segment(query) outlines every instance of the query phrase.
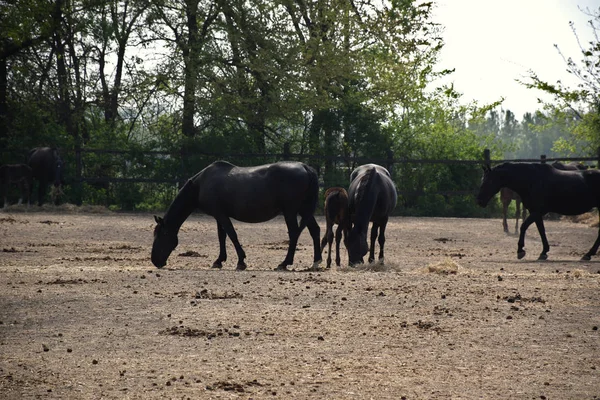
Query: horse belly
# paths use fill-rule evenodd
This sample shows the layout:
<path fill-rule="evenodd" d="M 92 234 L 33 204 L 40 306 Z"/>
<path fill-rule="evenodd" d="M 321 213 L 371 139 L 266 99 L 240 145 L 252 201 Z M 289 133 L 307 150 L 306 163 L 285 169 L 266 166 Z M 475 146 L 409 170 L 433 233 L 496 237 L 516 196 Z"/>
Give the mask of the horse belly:
<path fill-rule="evenodd" d="M 557 213 L 563 215 L 579 215 L 588 212 L 598 205 L 593 201 L 587 201 L 577 201 L 565 202 L 557 203 L 553 204 L 549 211 Z"/>
<path fill-rule="evenodd" d="M 248 201 L 250 202 L 238 203 L 231 207 L 229 207 L 229 211 L 228 213 L 230 217 L 242 222 L 253 223 L 257 223 L 269 221 L 279 215 L 281 211 L 279 207 L 272 203 L 256 202 Z"/>

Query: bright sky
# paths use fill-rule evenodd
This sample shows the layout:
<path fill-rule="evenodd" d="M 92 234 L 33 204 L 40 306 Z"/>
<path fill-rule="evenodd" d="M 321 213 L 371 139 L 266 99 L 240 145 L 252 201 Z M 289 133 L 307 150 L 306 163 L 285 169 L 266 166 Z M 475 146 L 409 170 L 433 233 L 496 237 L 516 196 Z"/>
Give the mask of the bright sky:
<path fill-rule="evenodd" d="M 558 45 L 564 55 L 578 61 L 582 58 L 576 39 L 569 25 L 569 21 L 573 21 L 577 32 L 584 47 L 592 38 L 592 31 L 587 22 L 590 18 L 577 8 L 596 10 L 600 7 L 600 0 L 438 0 L 434 19 L 443 25 L 445 46 L 442 50 L 439 67 L 457 69 L 451 78 L 457 91 L 463 94 L 463 101 L 477 100 L 481 105 L 505 98 L 502 108 L 512 110 L 519 121 L 524 113 L 540 108 L 537 102 L 538 97 L 546 98 L 542 92 L 526 88 L 514 80 L 528 76 L 528 71 L 532 70 L 542 79 L 552 83 L 561 80 L 565 83 L 574 81 L 566 71 L 566 65 L 553 44 Z"/>

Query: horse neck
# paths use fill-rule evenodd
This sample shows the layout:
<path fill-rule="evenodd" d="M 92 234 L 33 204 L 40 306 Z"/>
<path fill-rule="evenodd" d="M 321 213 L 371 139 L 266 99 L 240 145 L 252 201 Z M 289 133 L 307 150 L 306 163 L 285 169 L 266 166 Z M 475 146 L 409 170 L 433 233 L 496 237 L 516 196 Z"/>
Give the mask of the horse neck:
<path fill-rule="evenodd" d="M 194 190 L 196 186 L 191 180 L 188 180 L 169 207 L 164 217 L 165 225 L 171 230 L 178 232 L 181 226 L 189 216 L 198 206 L 197 195 L 197 190 Z"/>
<path fill-rule="evenodd" d="M 537 180 L 539 176 L 526 172 L 528 171 L 521 171 L 520 168 L 518 168 L 508 171 L 503 171 L 500 179 L 504 182 L 503 187 L 508 188 L 521 197 L 527 193 L 528 189 L 531 185 L 532 180 Z M 529 168 L 526 164 L 522 164 L 523 168 Z"/>

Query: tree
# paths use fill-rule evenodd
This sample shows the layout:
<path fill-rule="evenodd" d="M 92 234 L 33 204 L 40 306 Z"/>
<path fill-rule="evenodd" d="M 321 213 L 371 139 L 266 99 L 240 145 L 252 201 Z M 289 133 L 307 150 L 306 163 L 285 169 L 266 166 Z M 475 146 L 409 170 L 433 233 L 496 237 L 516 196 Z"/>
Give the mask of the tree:
<path fill-rule="evenodd" d="M 588 23 L 591 29 L 593 38 L 586 46 L 581 43 L 574 24 L 570 23 L 573 33 L 578 41 L 582 57 L 580 61 L 576 61 L 562 53 L 557 45 L 555 45 L 566 64 L 568 72 L 580 81 L 575 88 L 569 88 L 560 81 L 553 84 L 543 80 L 534 72 L 530 73 L 529 81 L 523 83 L 529 88 L 541 90 L 553 96 L 553 103 L 545 104 L 550 113 L 555 114 L 555 118 L 562 119 L 568 121 L 575 119 L 577 123 L 567 125 L 571 134 L 570 138 L 557 142 L 557 148 L 565 151 L 574 152 L 581 150 L 594 155 L 600 146 L 600 12 L 600 8 L 592 11 L 588 9 L 583 12 L 591 18 Z M 562 114 L 562 118 L 557 115 Z"/>

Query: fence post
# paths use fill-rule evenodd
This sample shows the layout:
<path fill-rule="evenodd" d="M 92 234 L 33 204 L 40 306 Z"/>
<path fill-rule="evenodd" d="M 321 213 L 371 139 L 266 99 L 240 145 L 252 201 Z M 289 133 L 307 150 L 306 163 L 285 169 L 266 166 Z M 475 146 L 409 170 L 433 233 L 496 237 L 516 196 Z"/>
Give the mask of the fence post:
<path fill-rule="evenodd" d="M 283 148 L 283 160 L 286 161 L 290 160 L 290 146 L 289 142 L 285 142 Z"/>
<path fill-rule="evenodd" d="M 392 150 L 388 148 L 387 153 L 387 168 L 390 173 L 391 176 L 393 176 L 393 169 L 394 163 L 393 158 L 394 160 L 394 154 Z"/>
<path fill-rule="evenodd" d="M 82 168 L 82 154 L 80 142 L 80 138 L 76 138 L 75 149 L 75 165 L 76 169 L 75 174 L 75 205 L 81 206 L 83 197 L 82 193 L 83 189 Z"/>
<path fill-rule="evenodd" d="M 484 159 L 484 166 L 488 168 L 491 168 L 491 159 L 490 150 L 486 148 L 483 153 Z"/>
<path fill-rule="evenodd" d="M 544 154 L 540 156 L 541 163 L 544 164 L 546 163 L 546 155 Z"/>
<path fill-rule="evenodd" d="M 597 164 L 597 168 L 600 169 L 600 147 L 598 147 L 597 152 L 597 157 L 598 159 Z"/>

